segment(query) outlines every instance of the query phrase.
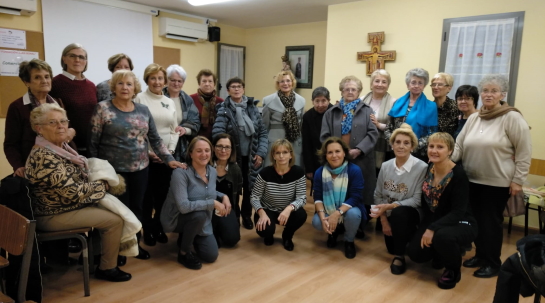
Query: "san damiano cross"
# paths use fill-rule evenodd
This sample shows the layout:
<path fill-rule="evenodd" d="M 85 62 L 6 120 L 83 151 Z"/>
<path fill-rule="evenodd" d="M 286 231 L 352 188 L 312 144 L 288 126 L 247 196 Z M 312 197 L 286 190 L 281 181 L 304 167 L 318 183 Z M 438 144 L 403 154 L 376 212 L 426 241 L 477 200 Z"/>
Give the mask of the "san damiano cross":
<path fill-rule="evenodd" d="M 380 69 L 385 69 L 385 61 L 391 61 L 395 60 L 396 56 L 396 51 L 381 51 L 381 45 L 384 41 L 385 36 L 384 32 L 376 32 L 372 33 L 368 33 L 368 43 L 372 43 L 371 47 L 371 51 L 367 52 L 357 52 L 357 60 L 361 62 L 367 62 L 367 70 L 366 74 L 371 75 L 375 70 Z"/>

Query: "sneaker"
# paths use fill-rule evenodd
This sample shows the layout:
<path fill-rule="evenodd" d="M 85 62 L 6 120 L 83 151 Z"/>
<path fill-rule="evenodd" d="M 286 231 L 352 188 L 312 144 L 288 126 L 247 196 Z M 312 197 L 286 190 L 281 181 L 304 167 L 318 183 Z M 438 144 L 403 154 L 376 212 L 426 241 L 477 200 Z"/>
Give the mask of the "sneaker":
<path fill-rule="evenodd" d="M 450 289 L 454 288 L 461 278 L 461 272 L 459 271 L 456 272 L 452 270 L 445 269 L 441 277 L 438 279 L 437 284 L 439 288 L 444 289 Z"/>
<path fill-rule="evenodd" d="M 184 256 L 180 253 L 178 253 L 178 262 L 187 268 L 197 270 L 202 268 L 202 265 L 199 259 L 190 252 L 187 252 Z"/>

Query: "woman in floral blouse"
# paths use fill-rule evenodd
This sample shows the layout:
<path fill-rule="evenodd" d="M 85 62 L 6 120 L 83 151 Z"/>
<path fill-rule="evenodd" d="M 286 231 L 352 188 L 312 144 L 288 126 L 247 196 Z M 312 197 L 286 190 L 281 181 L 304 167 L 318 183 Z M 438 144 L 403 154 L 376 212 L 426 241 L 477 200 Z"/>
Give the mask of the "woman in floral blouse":
<path fill-rule="evenodd" d="M 110 87 L 114 95 L 113 99 L 100 102 L 97 106 L 91 120 L 91 126 L 89 152 L 91 156 L 107 160 L 115 168 L 116 172 L 125 178 L 126 186 L 126 192 L 118 198 L 131 209 L 138 219 L 142 220 L 143 197 L 147 187 L 149 158 L 148 153 L 148 141 L 155 153 L 171 168 L 187 167 L 174 159 L 163 143 L 157 132 L 153 118 L 147 106 L 133 102 L 134 97 L 140 90 L 140 83 L 132 71 L 120 70 L 113 73 L 110 83 Z M 150 254 L 139 246 L 139 259 L 150 259 Z M 140 240 L 140 234 L 137 235 Z"/>

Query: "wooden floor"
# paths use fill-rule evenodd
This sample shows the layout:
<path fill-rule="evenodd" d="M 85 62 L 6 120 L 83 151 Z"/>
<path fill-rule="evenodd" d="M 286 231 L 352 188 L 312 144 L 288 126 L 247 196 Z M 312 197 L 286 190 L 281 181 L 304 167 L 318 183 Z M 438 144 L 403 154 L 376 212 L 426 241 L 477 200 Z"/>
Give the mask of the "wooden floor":
<path fill-rule="evenodd" d="M 305 208 L 309 216 L 306 223 L 294 236 L 295 249 L 291 253 L 283 249 L 278 230 L 274 246 L 266 247 L 255 232 L 241 228 L 241 242 L 233 249 L 221 248 L 218 260 L 212 264 L 203 264 L 203 269 L 196 271 L 190 270 L 177 263 L 176 234 L 169 235 L 169 243 L 147 248 L 153 258 L 146 260 L 130 259 L 122 269 L 134 275 L 131 281 L 120 283 L 113 283 L 91 278 L 91 297 L 84 297 L 81 266 L 58 268 L 44 276 L 44 302 L 255 302 L 401 302 L 405 303 L 468 302 L 492 302 L 497 278 L 479 279 L 472 276 L 473 269 L 462 268 L 462 280 L 451 290 L 441 290 L 436 285 L 436 280 L 443 271 L 431 269 L 431 264 L 416 264 L 408 260 L 408 271 L 400 276 L 391 275 L 389 267 L 392 257 L 386 252 L 382 232 L 374 232 L 374 222 L 367 225 L 365 240 L 356 239 L 357 255 L 355 259 L 349 260 L 344 257 L 344 246 L 341 240 L 337 249 L 328 249 L 325 244 L 326 234 L 313 229 L 310 223 L 314 208 L 311 197 Z M 515 229 L 510 236 L 505 229 L 502 256 L 503 260 L 516 251 L 515 243 L 524 233 Z M 520 302 L 533 302 L 532 298 L 521 298 Z M 474 251 L 470 251 L 463 259 L 473 256 Z"/>

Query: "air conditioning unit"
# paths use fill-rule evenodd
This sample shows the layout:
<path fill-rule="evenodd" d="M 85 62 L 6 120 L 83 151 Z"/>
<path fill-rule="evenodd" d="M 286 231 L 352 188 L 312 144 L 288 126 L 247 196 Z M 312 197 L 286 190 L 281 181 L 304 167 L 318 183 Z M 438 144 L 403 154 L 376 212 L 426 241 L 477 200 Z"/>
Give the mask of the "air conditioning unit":
<path fill-rule="evenodd" d="M 160 17 L 159 28 L 159 36 L 164 36 L 171 39 L 183 40 L 193 42 L 203 41 L 207 40 L 208 34 L 208 24 L 202 24 L 164 17 Z"/>
<path fill-rule="evenodd" d="M 0 0 L 0 13 L 15 15 L 20 15 L 31 16 L 36 12 L 37 8 L 37 0 Z"/>

